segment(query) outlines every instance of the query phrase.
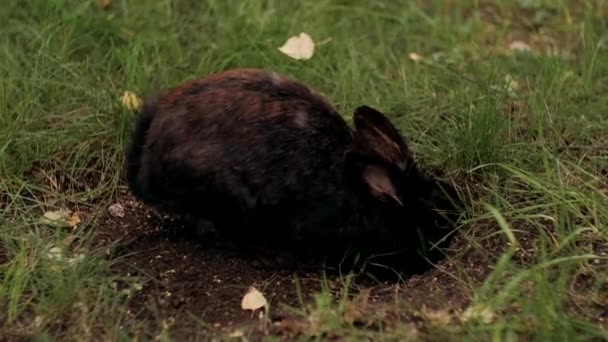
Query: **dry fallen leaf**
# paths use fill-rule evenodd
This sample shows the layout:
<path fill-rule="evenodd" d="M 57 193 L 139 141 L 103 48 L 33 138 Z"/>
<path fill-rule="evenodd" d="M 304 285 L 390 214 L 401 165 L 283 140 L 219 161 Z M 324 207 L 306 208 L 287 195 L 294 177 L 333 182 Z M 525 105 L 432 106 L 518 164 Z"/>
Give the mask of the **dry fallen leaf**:
<path fill-rule="evenodd" d="M 408 54 L 409 59 L 415 62 L 422 60 L 422 56 L 417 53 L 413 52 L 412 52 Z"/>
<path fill-rule="evenodd" d="M 57 261 L 61 261 L 63 258 L 63 253 L 61 248 L 59 247 L 51 247 L 47 253 L 47 258 L 50 260 Z"/>
<path fill-rule="evenodd" d="M 71 258 L 67 259 L 67 262 L 68 266 L 74 266 L 80 262 L 85 258 L 84 254 L 77 254 L 77 255 Z"/>
<path fill-rule="evenodd" d="M 424 308 L 421 312 L 422 316 L 433 324 L 440 326 L 445 326 L 450 324 L 452 318 L 448 310 L 433 310 Z"/>
<path fill-rule="evenodd" d="M 108 207 L 108 211 L 111 216 L 121 218 L 125 216 L 125 211 L 124 207 L 120 204 L 118 203 L 114 203 L 116 204 L 113 204 Z"/>
<path fill-rule="evenodd" d="M 523 52 L 530 51 L 531 49 L 531 47 L 526 43 L 522 41 L 516 40 L 512 42 L 511 42 L 509 46 L 509 49 L 513 51 L 518 51 Z"/>
<path fill-rule="evenodd" d="M 254 311 L 261 308 L 266 306 L 267 302 L 263 294 L 254 287 L 250 287 L 248 291 L 242 299 L 241 306 L 242 310 L 250 310 Z"/>
<path fill-rule="evenodd" d="M 72 267 L 79 263 L 85 258 L 84 254 L 78 254 L 70 258 L 66 258 L 63 249 L 57 246 L 54 246 L 49 249 L 46 256 L 49 260 L 57 262 L 57 263 L 64 262 L 66 266 Z M 60 271 L 60 265 L 56 264 L 51 266 L 52 271 Z"/>
<path fill-rule="evenodd" d="M 51 222 L 51 223 L 64 220 L 68 218 L 70 213 L 68 211 L 62 210 L 59 210 L 55 211 L 48 211 L 43 214 L 42 220 L 45 221 Z"/>
<path fill-rule="evenodd" d="M 130 91 L 125 91 L 121 97 L 120 100 L 123 106 L 128 109 L 133 110 L 138 110 L 141 106 L 143 102 L 136 94 Z"/>
<path fill-rule="evenodd" d="M 505 84 L 507 85 L 507 89 L 512 92 L 515 92 L 519 90 L 520 88 L 519 82 L 511 75 L 510 74 L 506 74 L 504 78 Z"/>
<path fill-rule="evenodd" d="M 297 36 L 292 36 L 285 42 L 283 46 L 279 47 L 280 51 L 290 57 L 297 60 L 307 60 L 311 58 L 314 54 L 315 44 L 310 36 L 306 33 L 302 32 Z"/>
<path fill-rule="evenodd" d="M 107 9 L 110 5 L 111 4 L 111 0 L 97 0 L 98 7 L 103 10 Z"/>
<path fill-rule="evenodd" d="M 229 334 L 229 337 L 236 338 L 242 337 L 244 336 L 244 332 L 241 330 L 237 330 Z"/>
<path fill-rule="evenodd" d="M 66 222 L 67 222 L 68 226 L 72 228 L 75 228 L 81 221 L 80 217 L 75 213 L 71 214 L 73 215 L 70 215 Z"/>
<path fill-rule="evenodd" d="M 512 76 L 509 74 L 507 74 L 504 79 L 505 87 L 505 89 L 511 97 L 517 97 L 518 95 L 518 91 L 520 90 L 520 86 L 518 81 Z"/>
<path fill-rule="evenodd" d="M 495 313 L 489 308 L 483 304 L 474 304 L 476 305 L 469 306 L 460 317 L 463 322 L 467 322 L 471 320 L 479 320 L 486 324 L 491 323 L 495 318 Z"/>
<path fill-rule="evenodd" d="M 72 214 L 68 211 L 64 210 L 59 210 L 55 211 L 49 211 L 45 212 L 40 220 L 44 224 L 59 227 L 68 227 L 73 228 L 77 226 L 81 221 L 77 214 Z"/>

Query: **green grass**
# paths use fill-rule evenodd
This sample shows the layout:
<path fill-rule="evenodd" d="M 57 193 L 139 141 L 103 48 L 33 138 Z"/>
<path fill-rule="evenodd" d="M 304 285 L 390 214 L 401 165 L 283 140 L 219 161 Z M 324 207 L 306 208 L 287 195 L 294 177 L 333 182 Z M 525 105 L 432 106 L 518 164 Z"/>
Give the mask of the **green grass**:
<path fill-rule="evenodd" d="M 608 192 L 608 5 L 602 1 L 495 1 L 398 1 L 329 0 L 309 1 L 168 1 L 113 1 L 109 10 L 100 10 L 94 1 L 42 0 L 7 0 L 0 12 L 0 208 L 0 335 L 35 335 L 52 339 L 126 339 L 147 323 L 128 320 L 121 309 L 130 292 L 117 290 L 120 275 L 112 274 L 103 252 L 88 248 L 88 237 L 96 228 L 86 225 L 75 232 L 43 226 L 37 221 L 45 210 L 77 207 L 89 213 L 99 213 L 122 186 L 122 152 L 133 122 L 133 113 L 121 107 L 119 97 L 127 89 L 143 96 L 189 79 L 231 67 L 264 67 L 292 75 L 325 93 L 348 119 L 356 106 L 366 103 L 392 114 L 423 164 L 442 169 L 457 181 L 468 206 L 460 231 L 471 247 L 486 255 L 493 272 L 481 283 L 468 282 L 473 303 L 490 307 L 496 318 L 490 323 L 474 321 L 436 326 L 427 323 L 419 337 L 431 339 L 438 336 L 478 340 L 587 340 L 607 336 L 597 321 L 596 306 L 607 305 Z M 354 336 L 373 336 L 342 319 L 345 304 L 328 302 L 322 293 L 304 314 L 331 312 L 320 331 L 335 330 Z M 276 50 L 291 35 L 307 31 L 319 45 L 311 61 L 295 61 Z M 86 257 L 75 268 L 49 262 L 47 250 L 76 234 L 75 248 Z M 515 38 L 531 44 L 532 53 L 512 53 L 507 46 Z M 590 279 L 584 292 L 576 292 L 571 285 L 583 274 Z M 502 248 L 490 249 L 484 241 L 497 237 Z M 424 59 L 417 63 L 407 58 L 410 52 L 420 53 Z M 374 333 L 373 338 L 398 336 L 393 332 Z M 524 250 L 530 255 L 525 261 L 515 257 Z M 460 283 L 469 281 L 462 275 L 454 274 Z"/>

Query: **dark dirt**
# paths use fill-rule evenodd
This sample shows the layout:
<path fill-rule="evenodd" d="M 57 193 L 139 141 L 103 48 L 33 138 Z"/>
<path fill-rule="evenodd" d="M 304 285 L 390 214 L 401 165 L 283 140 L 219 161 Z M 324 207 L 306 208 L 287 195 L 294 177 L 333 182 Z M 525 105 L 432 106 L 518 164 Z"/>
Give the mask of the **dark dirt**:
<path fill-rule="evenodd" d="M 144 322 L 139 334 L 147 338 L 155 338 L 159 331 L 166 329 L 177 340 L 209 340 L 217 334 L 229 334 L 239 330 L 254 340 L 269 333 L 291 339 L 295 335 L 320 334 L 313 322 L 310 309 L 314 302 L 314 294 L 322 289 L 329 289 L 335 300 L 339 299 L 345 288 L 345 278 L 315 269 L 300 271 L 271 267 L 257 259 L 226 249 L 203 245 L 178 222 L 151 210 L 127 194 L 122 194 L 117 202 L 125 208 L 125 217 L 113 217 L 106 213 L 96 227 L 94 242 L 116 261 L 113 271 L 133 283 L 121 286 L 143 285 L 135 292 L 128 303 L 126 315 L 134 322 Z M 474 291 L 487 276 L 508 245 L 502 234 L 493 234 L 498 228 L 491 222 L 477 222 L 474 226 L 466 227 L 466 234 L 458 234 L 446 252 L 447 257 L 426 273 L 409 277 L 402 282 L 376 282 L 364 277 L 356 278 L 348 286 L 350 301 L 340 314 L 339 319 L 373 331 L 389 331 L 411 326 L 414 331 L 423 332 L 431 326 L 428 321 L 459 317 L 469 304 Z M 589 297 L 589 289 L 598 290 L 598 284 L 585 284 L 591 278 L 582 272 L 572 284 L 572 311 L 602 324 L 606 320 L 605 298 L 597 295 Z M 535 263 L 536 234 L 530 227 L 514 222 L 519 227 L 517 236 L 520 246 L 513 256 L 513 261 L 523 266 Z M 254 312 L 241 310 L 241 299 L 251 285 L 264 294 L 270 304 L 269 317 L 263 317 L 261 310 Z M 596 311 L 585 310 L 591 297 Z M 607 246 L 597 246 L 599 256 Z"/>
<path fill-rule="evenodd" d="M 139 319 L 148 319 L 152 322 L 162 320 L 175 324 L 180 329 L 186 315 L 191 314 L 217 328 L 223 328 L 258 320 L 257 315 L 252 318 L 252 313 L 242 310 L 240 304 L 242 297 L 250 286 L 256 286 L 274 306 L 278 302 L 296 307 L 300 306 L 296 289 L 296 277 L 288 271 L 271 270 L 244 259 L 235 252 L 203 246 L 188 235 L 179 235 L 174 231 L 180 229 L 179 223 L 173 222 L 147 209 L 131 198 L 125 198 L 119 202 L 124 206 L 126 213 L 124 218 L 107 216 L 104 225 L 99 228 L 96 240 L 97 245 L 117 244 L 112 253 L 122 260 L 116 264 L 115 271 L 123 275 L 134 277 L 138 275 L 152 278 L 149 282 L 145 283 L 141 291 L 136 292 L 130 303 L 130 314 Z M 302 295 L 306 298 L 313 291 L 320 289 L 319 274 L 298 274 L 298 279 L 303 291 Z"/>
<path fill-rule="evenodd" d="M 120 275 L 130 277 L 143 277 L 138 281 L 144 286 L 132 296 L 127 314 L 138 321 L 145 320 L 149 323 L 146 332 L 158 331 L 163 326 L 168 327 L 172 335 L 181 339 L 200 339 L 202 335 L 200 322 L 210 325 L 210 331 L 231 332 L 245 324 L 281 335 L 306 332 L 306 315 L 301 315 L 311 302 L 314 293 L 324 285 L 338 297 L 344 288 L 344 276 L 325 274 L 319 270 L 298 271 L 273 268 L 229 250 L 205 246 L 189 235 L 179 233 L 184 230 L 179 223 L 150 210 L 128 195 L 124 195 L 118 201 L 125 209 L 125 217 L 113 217 L 107 213 L 96 230 L 95 244 L 118 258 L 113 270 Z M 420 309 L 460 311 L 469 300 L 471 281 L 479 282 L 489 272 L 490 258 L 476 252 L 460 253 L 467 249 L 468 242 L 456 237 L 449 255 L 462 254 L 457 260 L 446 259 L 425 274 L 412 276 L 403 283 L 375 282 L 365 278 L 357 279 L 350 286 L 350 295 L 365 294 L 365 305 L 361 305 L 351 315 L 351 321 L 373 326 L 380 324 L 386 329 L 398 322 L 421 322 Z M 250 286 L 254 286 L 264 294 L 271 305 L 270 316 L 262 320 L 259 313 L 241 310 L 241 299 Z M 362 308 L 366 308 L 367 314 L 358 313 Z M 382 312 L 381 316 L 370 314 Z"/>

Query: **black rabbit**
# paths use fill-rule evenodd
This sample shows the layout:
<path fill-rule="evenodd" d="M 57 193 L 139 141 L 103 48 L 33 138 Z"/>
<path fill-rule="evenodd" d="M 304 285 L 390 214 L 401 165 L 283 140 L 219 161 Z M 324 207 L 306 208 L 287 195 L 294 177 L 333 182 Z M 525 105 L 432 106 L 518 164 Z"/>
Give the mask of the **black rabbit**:
<path fill-rule="evenodd" d="M 153 100 L 147 101 L 141 109 L 126 159 L 127 180 L 132 193 L 144 202 L 161 210 L 204 221 L 226 239 L 241 245 L 271 250 L 285 250 L 301 255 L 338 255 L 350 248 L 367 255 L 400 251 L 388 266 L 415 271 L 428 267 L 416 255 L 449 233 L 453 216 L 441 215 L 442 211 L 454 209 L 439 183 L 418 168 L 406 143 L 398 131 L 383 114 L 367 106 L 358 107 L 353 114 L 354 131 L 327 100 L 301 83 L 268 71 L 253 69 L 236 69 L 222 72 L 184 84 Z"/>

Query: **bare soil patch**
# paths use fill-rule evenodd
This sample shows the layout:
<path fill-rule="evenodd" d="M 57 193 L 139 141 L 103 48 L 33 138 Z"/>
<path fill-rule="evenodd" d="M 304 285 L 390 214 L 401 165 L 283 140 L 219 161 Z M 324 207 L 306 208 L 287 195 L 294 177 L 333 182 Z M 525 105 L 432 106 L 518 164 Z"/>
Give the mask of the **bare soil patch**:
<path fill-rule="evenodd" d="M 471 281 L 480 281 L 488 273 L 491 260 L 476 252 L 465 253 L 457 260 L 445 259 L 434 269 L 421 275 L 413 276 L 399 283 L 377 282 L 364 278 L 357 278 L 349 285 L 344 284 L 344 277 L 325 273 L 318 269 L 298 270 L 275 267 L 230 250 L 204 245 L 185 230 L 181 223 L 156 213 L 128 195 L 123 195 L 118 202 L 126 210 L 123 218 L 105 214 L 96 230 L 94 243 L 117 259 L 113 270 L 121 275 L 144 279 L 140 290 L 136 292 L 129 303 L 128 314 L 134 319 L 146 321 L 157 329 L 162 325 L 169 329 L 172 335 L 187 340 L 199 339 L 210 331 L 230 332 L 247 325 L 256 327 L 256 331 L 284 335 L 303 333 L 308 328 L 303 320 L 305 307 L 314 301 L 313 294 L 325 287 L 338 298 L 347 286 L 355 301 L 364 300 L 357 308 L 366 312 L 351 312 L 349 320 L 354 323 L 367 325 L 372 328 L 382 325 L 384 330 L 406 320 L 413 323 L 421 322 L 420 309 L 460 310 L 469 300 Z M 242 297 L 251 285 L 264 293 L 271 306 L 270 317 L 260 318 L 259 312 L 253 313 L 241 309 L 240 304 Z M 469 247 L 464 239 L 456 238 L 449 253 L 463 251 Z M 208 325 L 209 331 L 201 331 L 201 321 Z"/>

